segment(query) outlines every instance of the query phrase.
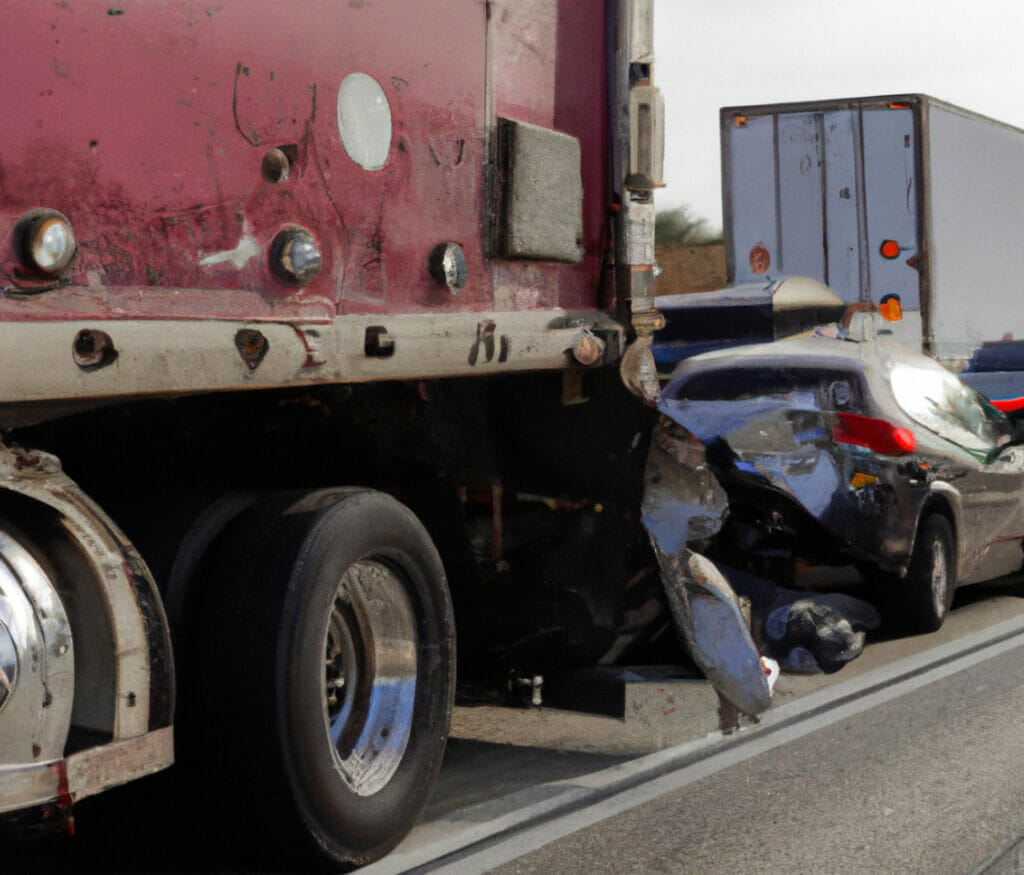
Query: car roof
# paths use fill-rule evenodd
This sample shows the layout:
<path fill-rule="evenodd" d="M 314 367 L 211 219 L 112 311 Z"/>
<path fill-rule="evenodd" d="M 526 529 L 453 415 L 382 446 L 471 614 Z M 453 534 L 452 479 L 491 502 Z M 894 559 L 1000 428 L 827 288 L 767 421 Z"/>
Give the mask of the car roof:
<path fill-rule="evenodd" d="M 881 339 L 855 341 L 819 335 L 806 335 L 767 343 L 730 347 L 701 354 L 681 361 L 673 373 L 673 378 L 683 373 L 711 368 L 728 367 L 731 363 L 741 368 L 756 363 L 767 365 L 813 367 L 821 366 L 862 368 L 869 362 L 884 362 L 912 364 L 930 368 L 946 369 L 928 356 Z"/>
<path fill-rule="evenodd" d="M 877 339 L 854 341 L 819 335 L 808 335 L 761 344 L 733 347 L 706 353 L 680 361 L 664 389 L 663 398 L 670 399 L 676 397 L 682 384 L 697 374 L 731 369 L 744 370 L 752 367 L 784 369 L 790 371 L 798 369 L 860 373 L 870 386 L 885 382 L 892 366 L 902 364 L 948 372 L 943 366 L 921 353 L 906 349 L 888 341 Z"/>

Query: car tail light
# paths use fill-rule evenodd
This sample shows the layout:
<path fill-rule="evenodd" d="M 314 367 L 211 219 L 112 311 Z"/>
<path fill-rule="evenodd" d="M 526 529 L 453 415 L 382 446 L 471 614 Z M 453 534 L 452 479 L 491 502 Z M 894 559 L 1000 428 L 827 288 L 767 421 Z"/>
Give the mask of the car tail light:
<path fill-rule="evenodd" d="M 1015 397 L 1017 398 L 997 399 L 991 399 L 991 404 L 996 408 L 1004 413 L 1012 413 L 1024 409 L 1024 397 Z"/>
<path fill-rule="evenodd" d="M 833 437 L 835 441 L 867 448 L 877 453 L 887 455 L 905 455 L 913 452 L 916 446 L 916 440 L 913 433 L 908 429 L 896 426 L 884 420 L 850 413 L 839 412 L 833 428 Z"/>

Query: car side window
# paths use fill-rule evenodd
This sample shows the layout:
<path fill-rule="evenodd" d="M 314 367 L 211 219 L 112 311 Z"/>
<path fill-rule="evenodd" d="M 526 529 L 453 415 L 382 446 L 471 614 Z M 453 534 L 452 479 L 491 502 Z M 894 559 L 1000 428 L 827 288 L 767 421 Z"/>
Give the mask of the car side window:
<path fill-rule="evenodd" d="M 944 438 L 970 451 L 989 453 L 1011 440 L 1012 430 L 1007 419 L 974 390 L 967 386 L 954 375 L 938 367 L 923 367 L 912 365 L 897 365 L 893 369 L 890 379 L 895 398 L 900 407 L 914 420 Z"/>

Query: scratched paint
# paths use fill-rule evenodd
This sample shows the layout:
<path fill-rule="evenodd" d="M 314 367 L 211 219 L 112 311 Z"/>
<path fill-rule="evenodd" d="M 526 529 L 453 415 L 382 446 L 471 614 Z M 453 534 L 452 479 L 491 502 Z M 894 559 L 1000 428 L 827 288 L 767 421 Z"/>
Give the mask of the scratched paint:
<path fill-rule="evenodd" d="M 583 262 L 578 265 L 565 265 L 557 269 L 558 283 L 553 285 L 551 266 L 528 261 L 499 261 L 493 266 L 495 299 L 510 309 L 550 306 L 557 302 L 566 307 L 594 306 L 592 279 L 600 270 L 610 201 L 602 194 L 609 169 L 607 118 L 601 107 L 606 106 L 605 4 L 594 0 L 492 0 L 491 7 L 492 44 L 491 49 L 497 115 L 564 132 L 580 139 L 583 181 Z"/>
<path fill-rule="evenodd" d="M 200 266 L 207 267 L 223 264 L 229 264 L 236 270 L 240 270 L 251 260 L 258 257 L 262 251 L 261 243 L 250 233 L 245 233 L 234 248 L 205 256 L 199 259 Z"/>
<path fill-rule="evenodd" d="M 30 304 L 0 299 L 0 319 L 54 318 L 74 312 L 101 318 L 143 306 L 145 316 L 248 317 L 269 311 L 283 320 L 310 314 L 451 311 L 594 306 L 607 231 L 604 6 L 593 0 L 559 0 L 542 30 L 509 8 L 488 23 L 485 3 L 457 0 L 439 10 L 418 2 L 355 5 L 314 0 L 291 9 L 283 27 L 279 5 L 266 1 L 200 8 L 187 3 L 124 2 L 114 17 L 98 6 L 6 0 L 0 50 L 20 76 L 0 79 L 0 97 L 8 123 L 0 148 L 0 288 L 17 292 L 20 282 L 10 233 L 19 216 L 40 203 L 67 214 L 80 244 L 68 281 Z M 491 263 L 486 257 L 487 199 L 485 181 L 490 110 L 511 114 L 528 104 L 544 124 L 579 138 L 584 154 L 586 261 L 581 265 Z M 364 168 L 349 158 L 338 127 L 336 104 L 340 84 L 355 73 L 373 78 L 390 108 L 393 129 Z M 309 228 L 324 248 L 322 275 L 301 290 L 282 289 L 269 270 L 265 253 L 276 233 L 288 224 Z M 438 287 L 429 272 L 429 253 L 445 241 L 456 241 L 465 254 L 467 281 L 457 297 Z M 500 75 L 497 101 L 488 98 L 488 37 L 499 72 L 516 45 L 535 66 L 546 91 L 536 91 L 536 75 L 521 82 Z M 293 157 L 286 178 L 267 179 L 261 167 L 269 148 Z M 458 45 L 438 64 L 439 47 Z"/>

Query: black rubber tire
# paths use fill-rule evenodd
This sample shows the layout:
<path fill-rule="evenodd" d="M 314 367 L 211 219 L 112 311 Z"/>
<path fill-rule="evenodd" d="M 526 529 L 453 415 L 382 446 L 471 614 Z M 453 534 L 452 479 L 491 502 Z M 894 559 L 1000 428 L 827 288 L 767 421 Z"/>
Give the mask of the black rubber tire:
<path fill-rule="evenodd" d="M 332 863 L 363 865 L 386 854 L 415 825 L 438 775 L 449 727 L 455 686 L 455 633 L 452 606 L 441 561 L 426 530 L 410 510 L 391 497 L 375 491 L 342 489 L 274 497 L 260 501 L 225 528 L 201 563 L 189 613 L 192 623 L 191 729 L 182 734 L 193 746 L 188 756 L 202 767 L 208 793 L 230 793 L 231 827 L 248 832 L 239 845 L 247 855 L 294 865 L 296 848 L 304 846 Z M 359 773 L 359 758 L 338 754 L 330 736 L 325 646 L 340 636 L 347 642 L 345 666 L 356 665 L 349 703 L 336 717 L 342 748 L 355 748 L 382 768 L 383 779 Z M 375 674 L 391 664 L 402 666 L 415 677 L 396 684 Z M 382 643 L 374 637 L 385 626 L 391 636 Z M 220 737 L 223 743 L 209 751 L 209 740 Z M 355 578 L 345 573 L 360 562 Z"/>
<path fill-rule="evenodd" d="M 946 517 L 933 512 L 921 519 L 906 580 L 907 606 L 908 619 L 914 631 L 923 633 L 935 631 L 941 627 L 947 616 L 952 602 L 956 584 L 956 556 L 952 528 Z"/>
<path fill-rule="evenodd" d="M 264 496 L 256 492 L 236 492 L 226 494 L 205 508 L 189 527 L 177 550 L 167 581 L 164 593 L 164 605 L 172 635 L 176 635 L 185 622 L 183 615 L 188 598 L 188 588 L 195 579 L 197 568 L 213 543 L 229 524 Z"/>

